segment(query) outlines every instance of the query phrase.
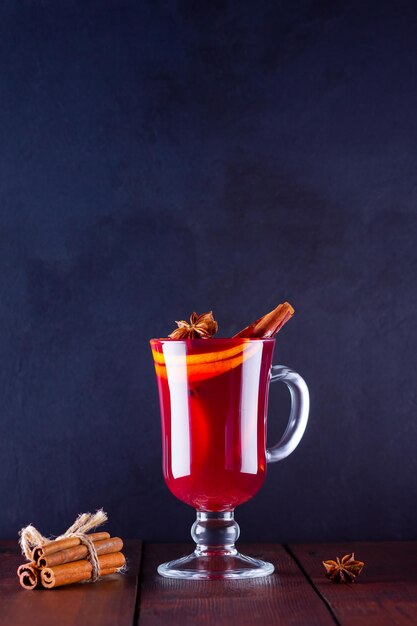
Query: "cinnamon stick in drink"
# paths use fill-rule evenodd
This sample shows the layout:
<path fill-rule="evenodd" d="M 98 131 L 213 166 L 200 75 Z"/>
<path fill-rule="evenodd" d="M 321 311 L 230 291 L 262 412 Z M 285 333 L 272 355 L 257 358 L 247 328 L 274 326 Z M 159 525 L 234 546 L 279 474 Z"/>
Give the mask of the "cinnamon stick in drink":
<path fill-rule="evenodd" d="M 274 336 L 294 314 L 294 308 L 287 302 L 279 305 L 272 311 L 260 318 L 250 325 L 242 330 L 233 337 L 235 338 L 270 338 Z"/>
<path fill-rule="evenodd" d="M 40 577 L 38 569 L 35 562 L 29 562 L 19 566 L 17 572 L 21 586 L 25 589 L 31 590 L 35 588 L 40 585 Z"/>
<path fill-rule="evenodd" d="M 55 566 L 56 567 L 48 567 L 41 570 L 41 579 L 42 585 L 46 588 L 53 588 L 91 579 L 92 569 L 92 564 L 86 559 L 77 561 Z M 114 573 L 125 564 L 125 556 L 120 552 L 119 552 L 99 556 L 98 559 L 100 566 L 100 576 L 105 576 Z"/>
<path fill-rule="evenodd" d="M 51 567 L 84 559 L 88 554 L 88 549 L 86 545 L 82 544 L 76 546 L 64 549 L 38 558 L 37 564 L 38 568 Z M 118 552 L 121 552 L 123 545 L 122 539 L 118 537 L 113 537 L 93 542 L 97 555 L 101 555 Z"/>
<path fill-rule="evenodd" d="M 67 537 L 60 539 L 54 540 L 40 546 L 36 546 L 33 550 L 32 557 L 32 561 L 38 562 L 39 558 L 47 556 L 59 551 L 81 545 L 81 541 L 79 537 Z M 88 534 L 88 537 L 94 542 L 109 539 L 111 535 L 107 532 L 100 532 Z"/>

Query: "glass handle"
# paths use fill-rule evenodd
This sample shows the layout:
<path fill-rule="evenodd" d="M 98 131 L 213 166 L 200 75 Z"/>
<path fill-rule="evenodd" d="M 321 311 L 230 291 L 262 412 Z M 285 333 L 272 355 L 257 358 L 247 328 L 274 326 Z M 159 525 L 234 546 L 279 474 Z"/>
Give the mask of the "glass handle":
<path fill-rule="evenodd" d="M 290 392 L 291 398 L 291 409 L 288 424 L 283 436 L 277 444 L 266 450 L 266 454 L 267 462 L 274 462 L 282 460 L 292 453 L 301 441 L 307 425 L 310 401 L 308 388 L 303 378 L 297 373 L 282 365 L 277 365 L 271 367 L 271 382 L 280 381 L 284 382 L 287 386 Z"/>

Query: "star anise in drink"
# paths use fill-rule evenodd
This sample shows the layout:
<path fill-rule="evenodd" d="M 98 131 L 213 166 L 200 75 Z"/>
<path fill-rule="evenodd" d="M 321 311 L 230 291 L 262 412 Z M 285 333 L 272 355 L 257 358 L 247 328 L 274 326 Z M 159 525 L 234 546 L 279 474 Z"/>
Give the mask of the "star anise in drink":
<path fill-rule="evenodd" d="M 173 331 L 169 336 L 172 339 L 180 340 L 181 339 L 197 339 L 201 338 L 206 339 L 210 338 L 218 331 L 218 325 L 213 316 L 212 311 L 199 315 L 195 311 L 190 317 L 190 322 L 182 321 L 176 321 L 178 328 Z"/>
<path fill-rule="evenodd" d="M 323 561 L 323 565 L 326 570 L 326 577 L 335 583 L 350 583 L 354 581 L 356 577 L 360 574 L 364 566 L 363 562 L 355 560 L 354 553 L 350 553 L 341 558 L 337 557 L 336 561 L 332 560 Z"/>

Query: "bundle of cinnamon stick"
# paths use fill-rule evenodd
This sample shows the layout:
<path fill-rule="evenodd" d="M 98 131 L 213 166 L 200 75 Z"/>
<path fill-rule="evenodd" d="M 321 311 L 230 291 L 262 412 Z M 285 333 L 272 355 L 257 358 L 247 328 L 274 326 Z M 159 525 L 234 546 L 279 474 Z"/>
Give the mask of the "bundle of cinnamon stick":
<path fill-rule="evenodd" d="M 45 588 L 49 589 L 78 582 L 90 581 L 94 582 L 97 578 L 118 572 L 125 566 L 126 560 L 121 551 L 123 547 L 123 541 L 118 537 L 111 537 L 108 532 L 99 532 L 91 533 L 86 531 L 93 529 L 107 520 L 107 515 L 101 510 L 94 514 L 86 513 L 79 516 L 65 534 L 52 541 L 45 538 L 32 526 L 28 526 L 20 531 L 20 544 L 23 552 L 29 562 L 23 564 L 18 568 L 17 573 L 21 586 L 25 589 Z"/>
<path fill-rule="evenodd" d="M 90 580 L 92 572 L 92 563 L 86 559 L 88 552 L 87 546 L 82 544 L 80 538 L 75 537 L 62 538 L 34 548 L 31 562 L 23 564 L 18 568 L 17 572 L 21 586 L 26 589 L 32 589 L 43 586 L 48 589 L 73 583 Z M 123 541 L 118 537 L 112 537 L 106 532 L 90 533 L 88 537 L 94 542 L 100 568 L 100 577 L 115 573 L 125 565 L 125 558 L 121 551 L 123 547 Z"/>

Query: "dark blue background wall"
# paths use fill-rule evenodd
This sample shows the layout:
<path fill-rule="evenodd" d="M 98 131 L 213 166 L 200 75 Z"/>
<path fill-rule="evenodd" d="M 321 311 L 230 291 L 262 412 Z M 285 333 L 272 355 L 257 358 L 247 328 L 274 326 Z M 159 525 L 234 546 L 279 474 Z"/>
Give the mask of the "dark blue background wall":
<path fill-rule="evenodd" d="M 289 460 L 271 467 L 264 489 L 238 512 L 244 538 L 287 541 L 417 537 L 416 371 L 417 169 L 417 8 L 413 0 L 393 2 L 229 2 L 11 1 L 0 4 L 0 128 L 1 344 L 0 535 L 14 535 L 21 526 L 32 521 L 45 532 L 61 532 L 78 512 L 102 506 L 110 513 L 112 529 L 123 535 L 165 540 L 187 538 L 194 514 L 167 491 L 160 470 L 159 412 L 148 338 L 169 333 L 174 319 L 213 308 L 224 336 L 234 332 L 287 298 L 298 313 L 279 337 L 276 359 L 302 372 L 311 387 L 311 422 L 301 445 Z M 271 442 L 283 428 L 289 403 L 285 389 L 273 389 L 271 403 Z"/>

